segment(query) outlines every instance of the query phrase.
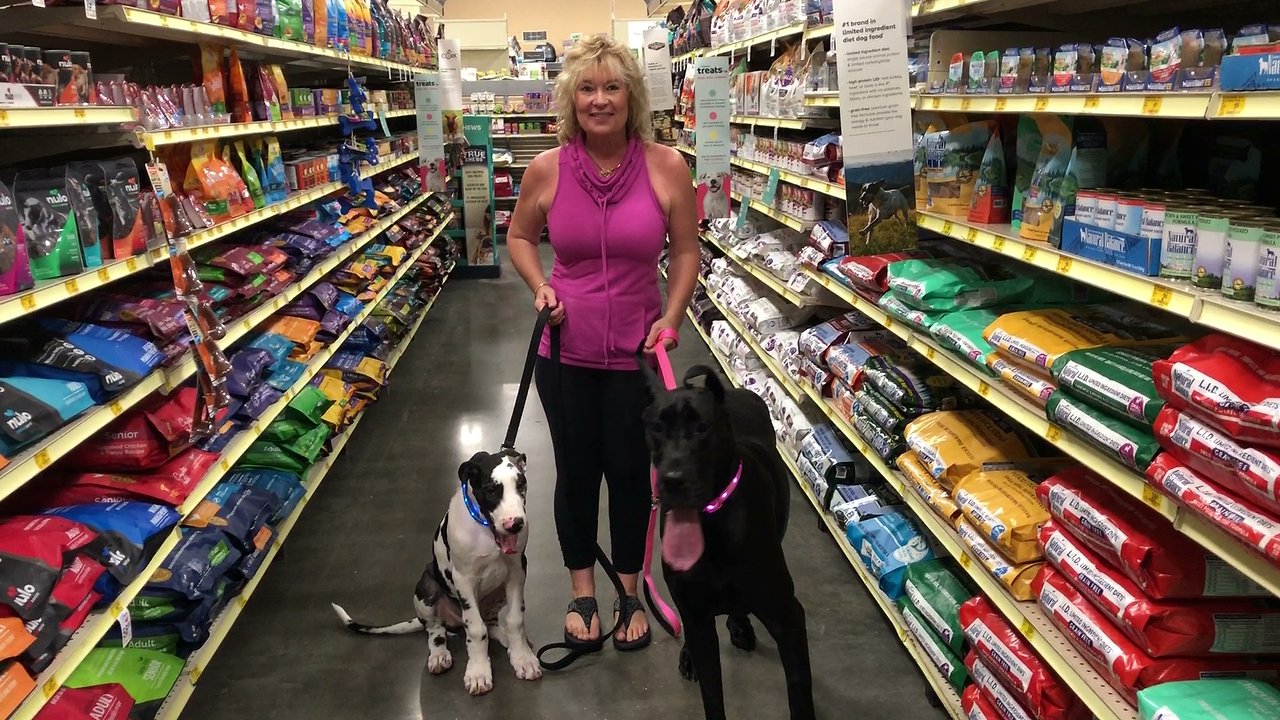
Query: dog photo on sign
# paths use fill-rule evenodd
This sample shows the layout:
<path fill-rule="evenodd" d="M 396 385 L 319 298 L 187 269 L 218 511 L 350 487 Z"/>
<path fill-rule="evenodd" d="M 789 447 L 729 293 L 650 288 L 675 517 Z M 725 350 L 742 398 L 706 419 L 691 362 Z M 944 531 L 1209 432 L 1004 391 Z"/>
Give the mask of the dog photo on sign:
<path fill-rule="evenodd" d="M 706 174 L 699 176 L 697 190 L 698 206 L 700 210 L 700 220 L 723 218 L 729 217 L 730 211 L 730 173 L 722 173 L 717 175 Z"/>
<path fill-rule="evenodd" d="M 915 178 L 913 161 L 908 160 L 858 166 L 846 165 L 844 169 L 848 210 L 847 225 L 850 237 L 849 254 L 855 256 L 871 255 L 915 249 L 918 238 L 915 213 Z"/>

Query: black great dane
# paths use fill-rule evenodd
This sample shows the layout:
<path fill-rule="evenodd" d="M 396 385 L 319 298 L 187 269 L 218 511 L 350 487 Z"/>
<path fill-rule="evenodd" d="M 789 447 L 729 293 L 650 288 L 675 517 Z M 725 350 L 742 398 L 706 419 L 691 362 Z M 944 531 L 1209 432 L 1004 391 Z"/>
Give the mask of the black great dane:
<path fill-rule="evenodd" d="M 748 615 L 755 615 L 775 640 L 785 675 L 791 720 L 814 720 L 815 714 L 804 608 L 797 598 L 782 547 L 789 514 L 789 481 L 777 453 L 770 413 L 764 401 L 748 390 L 725 389 L 717 375 L 707 367 L 695 366 L 686 373 L 682 386 L 668 393 L 648 364 L 640 361 L 649 377 L 654 396 L 644 415 L 647 439 L 658 476 L 658 498 L 663 509 L 662 548 L 664 577 L 684 623 L 686 637 L 680 660 L 681 675 L 699 681 L 706 720 L 724 720 L 725 712 L 716 618 L 725 614 L 732 644 L 747 651 L 755 647 L 755 636 Z"/>

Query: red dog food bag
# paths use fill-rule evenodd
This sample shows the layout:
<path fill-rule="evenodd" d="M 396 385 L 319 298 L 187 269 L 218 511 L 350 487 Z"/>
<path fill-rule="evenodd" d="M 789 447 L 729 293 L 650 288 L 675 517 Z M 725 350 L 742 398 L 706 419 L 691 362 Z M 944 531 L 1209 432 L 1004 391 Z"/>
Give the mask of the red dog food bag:
<path fill-rule="evenodd" d="M 22 492 L 19 501 L 22 507 L 55 507 L 118 500 L 134 499 L 177 506 L 185 500 L 219 459 L 217 454 L 189 448 L 154 470 L 128 474 L 87 472 L 54 475 L 31 488 L 31 493 Z"/>
<path fill-rule="evenodd" d="M 113 683 L 79 688 L 61 687 L 45 704 L 35 718 L 39 720 L 128 720 L 134 704 L 134 700 L 122 685 Z"/>
<path fill-rule="evenodd" d="M 1280 653 L 1280 604 L 1275 600 L 1156 601 L 1148 598 L 1138 586 L 1102 561 L 1051 521 L 1041 528 L 1039 536 L 1047 559 L 1078 591 L 1114 622 L 1131 639 L 1152 657 Z"/>
<path fill-rule="evenodd" d="M 72 561 L 78 553 L 94 556 L 103 545 L 96 532 L 77 522 L 58 517 L 40 516 L 16 516 L 0 520 L 0 603 L 9 607 L 25 620 L 34 619 L 41 614 L 66 563 Z"/>
<path fill-rule="evenodd" d="M 1061 471 L 1038 485 L 1037 496 L 1059 526 L 1127 577 L 1152 598 L 1247 597 L 1270 597 L 1270 593 L 1178 531 L 1162 516 L 1083 467 L 1076 466 Z"/>
<path fill-rule="evenodd" d="M 1280 663 L 1255 661 L 1251 658 L 1153 658 L 1139 648 L 1104 615 L 1091 604 L 1059 573 L 1050 566 L 1045 566 L 1034 582 L 1033 589 L 1040 605 L 1086 660 L 1097 669 L 1104 679 L 1136 706 L 1136 691 L 1166 682 L 1199 679 L 1206 673 L 1230 673 L 1247 672 L 1257 679 L 1273 682 Z"/>
<path fill-rule="evenodd" d="M 978 595 L 963 603 L 959 610 L 960 622 L 971 649 L 1001 683 L 1015 694 L 1021 703 L 1039 720 L 1089 720 L 1090 712 L 1063 681 L 1051 670 L 1004 617 L 997 612 L 986 597 Z"/>
<path fill-rule="evenodd" d="M 1148 482 L 1265 557 L 1274 564 L 1280 564 L 1280 520 L 1259 511 L 1252 506 L 1217 488 L 1167 452 L 1157 457 L 1147 471 Z"/>
<path fill-rule="evenodd" d="M 1222 333 L 1204 337 L 1173 352 L 1167 360 L 1157 361 L 1152 368 L 1157 391 L 1167 402 L 1207 419 L 1237 440 L 1280 448 L 1280 353 Z"/>
<path fill-rule="evenodd" d="M 142 407 L 134 409 L 79 446 L 61 464 L 64 468 L 99 471 L 133 471 L 159 468 L 171 458 L 190 446 L 197 391 L 195 387 L 184 387 L 167 397 L 157 394 L 144 403 Z"/>
<path fill-rule="evenodd" d="M 50 601 L 61 617 L 69 616 L 75 612 L 93 592 L 94 585 L 105 571 L 105 566 L 83 556 L 76 556 L 61 573 L 51 592 Z"/>
<path fill-rule="evenodd" d="M 962 709 L 965 714 L 966 720 L 1004 720 L 997 712 L 990 702 L 980 691 L 977 685 L 969 684 L 965 689 L 961 697 Z"/>
<path fill-rule="evenodd" d="M 1280 513 L 1280 453 L 1242 446 L 1210 424 L 1203 422 L 1193 413 L 1181 411 L 1174 407 L 1166 406 L 1157 416 L 1153 429 L 1158 442 L 1183 464 L 1232 492 L 1270 512 Z"/>
<path fill-rule="evenodd" d="M 965 656 L 965 664 L 982 697 L 987 700 L 997 718 L 1004 720 L 1036 720 L 1035 716 L 1024 706 L 1013 692 L 1002 684 L 990 666 L 972 650 Z"/>
<path fill-rule="evenodd" d="M 906 253 L 892 253 L 868 256 L 850 256 L 842 258 L 834 268 L 839 274 L 858 287 L 878 293 L 883 293 L 889 290 L 887 273 L 889 265 L 895 262 L 928 256 L 918 252 L 908 252 Z"/>

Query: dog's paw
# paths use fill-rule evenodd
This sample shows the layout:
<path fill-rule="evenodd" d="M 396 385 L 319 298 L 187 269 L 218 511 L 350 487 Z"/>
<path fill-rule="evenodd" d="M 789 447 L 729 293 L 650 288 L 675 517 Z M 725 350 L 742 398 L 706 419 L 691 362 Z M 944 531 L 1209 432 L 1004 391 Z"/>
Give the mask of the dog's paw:
<path fill-rule="evenodd" d="M 521 680 L 532 681 L 539 680 L 542 676 L 542 669 L 535 655 L 529 649 L 522 652 L 517 651 L 510 654 L 510 660 L 517 678 Z"/>
<path fill-rule="evenodd" d="M 433 653 L 429 656 L 427 666 L 430 673 L 434 675 L 440 675 L 450 670 L 453 665 L 453 659 L 451 653 L 446 649 L 438 653 Z"/>
<path fill-rule="evenodd" d="M 692 660 L 691 655 L 687 647 L 682 647 L 679 657 L 678 669 L 682 678 L 691 682 L 697 682 L 698 678 Z"/>
<path fill-rule="evenodd" d="M 735 647 L 744 651 L 750 652 L 755 650 L 757 642 L 756 634 L 749 618 L 730 616 L 727 623 L 731 644 Z"/>
<path fill-rule="evenodd" d="M 464 685 L 468 693 L 473 696 L 485 695 L 493 689 L 492 669 L 487 662 L 482 664 L 473 661 L 468 663 L 467 669 L 464 678 Z"/>

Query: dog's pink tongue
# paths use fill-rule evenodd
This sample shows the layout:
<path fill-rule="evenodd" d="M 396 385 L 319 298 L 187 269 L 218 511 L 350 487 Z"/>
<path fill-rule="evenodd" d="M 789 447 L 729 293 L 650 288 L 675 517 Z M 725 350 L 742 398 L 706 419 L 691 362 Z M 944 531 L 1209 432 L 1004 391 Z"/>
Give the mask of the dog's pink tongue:
<path fill-rule="evenodd" d="M 664 561 L 675 571 L 686 571 L 694 565 L 704 552 L 704 541 L 699 514 L 696 509 L 670 509 L 666 515 L 662 539 L 662 552 Z"/>
<path fill-rule="evenodd" d="M 498 540 L 500 550 L 505 554 L 511 555 L 517 552 L 518 535 L 512 534 L 499 533 Z"/>

